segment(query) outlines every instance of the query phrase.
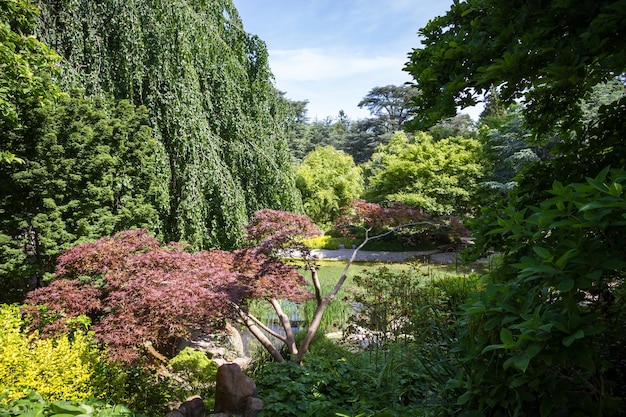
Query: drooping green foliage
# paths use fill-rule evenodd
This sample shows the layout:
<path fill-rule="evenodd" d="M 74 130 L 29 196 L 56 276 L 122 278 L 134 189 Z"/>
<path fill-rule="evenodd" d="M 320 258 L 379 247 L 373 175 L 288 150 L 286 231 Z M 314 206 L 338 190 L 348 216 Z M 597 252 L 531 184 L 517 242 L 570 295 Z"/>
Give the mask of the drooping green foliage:
<path fill-rule="evenodd" d="M 296 175 L 296 184 L 301 193 L 305 211 L 309 217 L 318 223 L 329 223 L 339 214 L 340 208 L 349 205 L 352 200 L 359 198 L 363 190 L 363 181 L 360 169 L 356 167 L 351 156 L 335 149 L 331 146 L 324 146 L 316 149 L 307 155 L 303 162 L 297 168 Z"/>
<path fill-rule="evenodd" d="M 156 142 L 148 125 L 146 108 L 136 107 L 127 101 L 110 102 L 77 98 L 61 98 L 56 105 L 33 110 L 23 116 L 24 128 L 0 132 L 0 139 L 25 160 L 23 164 L 0 165 L 0 212 L 0 275 L 1 301 L 20 301 L 29 280 L 35 285 L 40 285 L 46 274 L 53 271 L 56 257 L 62 251 L 74 245 L 132 227 L 148 227 L 157 234 L 161 229 L 158 208 L 168 199 L 157 187 L 155 164 Z"/>
<path fill-rule="evenodd" d="M 42 1 L 39 30 L 44 40 L 64 58 L 62 84 L 66 86 L 81 86 L 90 94 L 124 98 L 146 106 L 157 138 L 165 151 L 158 156 L 157 167 L 162 184 L 168 191 L 169 199 L 164 231 L 167 239 L 188 241 L 197 247 L 232 246 L 241 242 L 241 227 L 255 210 L 265 207 L 287 210 L 298 209 L 298 199 L 290 169 L 288 149 L 283 138 L 285 102 L 273 86 L 264 43 L 258 37 L 245 33 L 236 10 L 230 0 L 203 2 L 187 0 L 165 1 L 63 1 Z"/>
<path fill-rule="evenodd" d="M 37 8 L 27 0 L 8 0 L 0 2 L 0 131 L 5 131 L 21 126 L 23 111 L 46 104 L 59 93 L 59 89 L 52 81 L 52 76 L 57 73 L 57 64 L 60 59 L 57 54 L 33 36 L 33 30 L 37 20 Z M 7 144 L 0 141 L 0 164 L 22 160 L 14 155 L 14 149 L 6 148 Z"/>
<path fill-rule="evenodd" d="M 410 142 L 404 132 L 397 132 L 388 145 L 380 146 L 373 156 L 370 164 L 367 168 L 368 182 L 366 197 L 369 201 L 379 202 L 386 201 L 399 201 L 433 214 L 465 214 L 474 210 L 473 201 L 480 180 L 484 175 L 482 147 L 478 140 L 457 136 L 435 141 L 428 134 L 419 133 Z"/>

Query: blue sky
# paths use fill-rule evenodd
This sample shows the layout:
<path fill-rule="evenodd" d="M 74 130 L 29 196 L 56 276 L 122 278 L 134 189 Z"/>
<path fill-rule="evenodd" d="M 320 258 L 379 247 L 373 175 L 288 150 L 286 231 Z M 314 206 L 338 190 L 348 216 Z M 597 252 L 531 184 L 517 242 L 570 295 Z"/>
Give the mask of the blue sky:
<path fill-rule="evenodd" d="M 401 85 L 412 79 L 402 69 L 412 49 L 419 46 L 418 30 L 434 17 L 445 14 L 452 4 L 451 0 L 232 0 L 243 21 L 244 30 L 257 35 L 266 42 L 270 57 L 270 64 L 277 88 L 285 93 L 290 100 L 309 100 L 308 115 L 311 120 L 337 116 L 341 109 L 352 119 L 370 117 L 367 109 L 359 109 L 357 104 L 374 86 Z"/>

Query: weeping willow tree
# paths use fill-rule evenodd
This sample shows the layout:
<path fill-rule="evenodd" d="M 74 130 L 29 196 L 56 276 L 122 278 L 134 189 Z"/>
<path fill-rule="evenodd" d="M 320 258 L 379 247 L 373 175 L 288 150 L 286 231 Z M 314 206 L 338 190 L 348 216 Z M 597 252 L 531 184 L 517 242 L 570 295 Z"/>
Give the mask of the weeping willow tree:
<path fill-rule="evenodd" d="M 39 36 L 64 58 L 61 84 L 66 88 L 79 86 L 90 95 L 129 99 L 138 105 L 146 105 L 157 138 L 158 180 L 168 203 L 161 208 L 166 238 L 186 241 L 197 247 L 234 247 L 240 242 L 242 226 L 253 212 L 260 208 L 298 210 L 300 202 L 291 171 L 289 153 L 284 136 L 287 105 L 274 86 L 265 43 L 257 37 L 244 32 L 238 13 L 230 0 L 40 0 Z"/>

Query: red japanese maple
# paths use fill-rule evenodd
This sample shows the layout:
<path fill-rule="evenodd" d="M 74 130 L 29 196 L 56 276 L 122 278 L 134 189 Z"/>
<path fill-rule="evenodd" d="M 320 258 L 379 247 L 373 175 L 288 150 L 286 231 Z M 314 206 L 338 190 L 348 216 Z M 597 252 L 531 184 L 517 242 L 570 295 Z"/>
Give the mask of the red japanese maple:
<path fill-rule="evenodd" d="M 85 314 L 91 318 L 96 337 L 106 345 L 112 358 L 122 361 L 136 361 L 148 358 L 146 346 L 155 348 L 167 356 L 172 356 L 181 338 L 187 337 L 192 329 L 215 326 L 227 319 L 233 319 L 245 325 L 278 362 L 284 361 L 279 348 L 270 341 L 270 334 L 286 345 L 288 351 L 296 361 L 301 362 L 319 326 L 323 314 L 346 280 L 347 272 L 358 252 L 366 243 L 408 226 L 440 227 L 452 222 L 448 219 L 432 219 L 422 212 L 400 204 L 387 208 L 357 200 L 339 220 L 336 226 L 348 231 L 357 227 L 366 231 L 364 240 L 354 251 L 332 290 L 322 295 L 315 260 L 301 242 L 304 238 L 322 234 L 321 230 L 306 216 L 274 210 L 261 210 L 256 213 L 245 230 L 250 246 L 231 252 L 215 250 L 190 253 L 180 244 L 161 245 L 144 230 L 126 231 L 69 249 L 59 257 L 55 279 L 49 286 L 32 291 L 27 298 L 30 303 L 47 305 L 47 315 L 59 318 L 42 325 L 44 331 L 58 330 L 64 318 Z M 280 300 L 303 301 L 314 297 L 317 306 L 303 342 L 297 347 L 289 318 L 282 311 Z M 266 326 L 245 308 L 249 299 L 264 299 L 274 308 L 284 330 L 279 333 Z M 309 273 L 314 294 L 304 288 L 305 281 L 293 265 L 287 263 L 280 255 L 285 248 L 299 249 Z M 42 318 L 38 309 L 33 309 L 34 316 Z"/>
<path fill-rule="evenodd" d="M 162 246 L 144 230 L 123 231 L 110 238 L 105 238 L 69 249 L 59 257 L 56 278 L 49 286 L 35 290 L 28 295 L 28 303 L 47 305 L 47 316 L 70 317 L 85 314 L 91 318 L 96 337 L 106 345 L 111 357 L 116 360 L 131 362 L 145 357 L 145 345 L 150 344 L 166 355 L 172 354 L 180 339 L 187 336 L 192 328 L 212 325 L 225 316 L 230 302 L 232 283 L 235 277 L 231 269 L 233 253 L 222 251 L 187 253 L 178 245 Z M 64 320 L 55 320 L 43 326 L 43 332 L 57 330 Z"/>

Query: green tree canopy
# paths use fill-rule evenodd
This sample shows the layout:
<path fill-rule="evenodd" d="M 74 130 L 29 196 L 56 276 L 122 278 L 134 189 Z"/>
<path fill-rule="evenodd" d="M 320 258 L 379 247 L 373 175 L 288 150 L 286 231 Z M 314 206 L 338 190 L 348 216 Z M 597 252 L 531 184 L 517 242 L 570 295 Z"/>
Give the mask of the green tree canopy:
<path fill-rule="evenodd" d="M 324 146 L 316 149 L 307 155 L 303 162 L 297 169 L 297 186 L 301 193 L 306 214 L 318 223 L 326 223 L 334 220 L 341 208 L 350 204 L 351 200 L 359 198 L 363 190 L 363 180 L 360 169 L 356 167 L 351 156 L 330 146 Z"/>
<path fill-rule="evenodd" d="M 400 129 L 403 124 L 410 119 L 409 114 L 411 100 L 419 96 L 420 92 L 417 88 L 407 85 L 399 86 L 393 85 L 381 86 L 375 87 L 357 104 L 361 108 L 366 107 L 371 114 L 384 120 L 388 131 L 393 132 Z"/>
<path fill-rule="evenodd" d="M 420 120 L 413 127 L 432 124 L 462 107 L 476 103 L 480 93 L 497 91 L 505 103 L 521 100 L 529 134 L 544 141 L 558 131 L 558 138 L 548 159 L 530 164 L 517 175 L 518 185 L 494 208 L 489 208 L 481 219 L 485 224 L 474 246 L 483 249 L 492 248 L 504 252 L 504 263 L 486 278 L 486 289 L 475 294 L 465 305 L 459 321 L 461 332 L 455 350 L 463 367 L 447 384 L 454 392 L 458 415 L 623 415 L 623 361 L 622 357 L 624 313 L 622 298 L 624 279 L 624 173 L 622 169 L 625 163 L 626 150 L 624 146 L 626 99 L 622 93 L 613 95 L 600 92 L 602 85 L 616 79 L 623 85 L 626 68 L 625 30 L 626 4 L 625 0 L 513 2 L 490 0 L 455 1 L 447 15 L 434 19 L 420 32 L 424 37 L 423 48 L 415 49 L 406 68 L 425 93 L 414 101 Z M 508 138 L 499 138 L 500 143 L 509 147 Z M 588 100 L 597 92 L 603 100 Z M 515 126 L 497 125 L 498 130 Z"/>
<path fill-rule="evenodd" d="M 457 107 L 466 107 L 476 104 L 481 94 L 488 92 L 493 85 L 497 86 L 501 99 L 510 103 L 513 99 L 524 98 L 527 121 L 539 131 L 551 131 L 559 122 L 568 127 L 578 123 L 580 114 L 580 100 L 588 94 L 593 86 L 623 74 L 626 69 L 626 4 L 624 0 L 524 2 L 520 1 L 513 3 L 496 0 L 455 1 L 448 13 L 430 21 L 420 32 L 423 47 L 414 49 L 405 68 L 413 77 L 423 93 L 412 100 L 417 114 L 413 127 L 431 125 L 442 118 L 456 115 Z"/>
<path fill-rule="evenodd" d="M 534 136 L 527 128 L 523 119 L 521 105 L 512 105 L 499 116 L 487 116 L 480 130 L 480 137 L 484 144 L 485 151 L 493 167 L 491 178 L 487 178 L 483 185 L 489 192 L 498 191 L 493 195 L 494 199 L 500 199 L 517 184 L 515 177 L 532 163 L 549 159 L 550 150 L 558 138 L 553 138 L 545 144 L 539 144 L 533 140 Z"/>
<path fill-rule="evenodd" d="M 168 240 L 185 240 L 197 247 L 231 247 L 241 242 L 243 225 L 254 211 L 262 207 L 286 210 L 298 210 L 299 202 L 285 138 L 287 103 L 273 85 L 265 44 L 257 37 L 246 33 L 231 0 L 200 2 L 189 0 L 157 1 L 59 1 L 45 0 L 40 2 L 42 11 L 38 30 L 44 40 L 64 58 L 62 82 L 65 86 L 82 86 L 90 96 L 112 95 L 147 107 L 151 124 L 163 151 L 157 154 L 157 177 L 169 195 L 168 210 L 165 216 L 165 235 Z"/>
<path fill-rule="evenodd" d="M 46 274 L 53 271 L 57 254 L 68 247 L 122 230 L 135 227 L 146 227 L 158 234 L 162 230 L 158 208 L 167 204 L 167 198 L 158 187 L 155 166 L 155 150 L 157 143 L 149 126 L 147 110 L 142 107 L 137 108 L 127 101 L 109 102 L 76 98 L 63 98 L 55 105 L 33 110 L 23 115 L 24 129 L 0 132 L 0 139 L 24 159 L 24 164 L 0 164 L 0 280 L 0 302 L 19 301 L 29 280 L 34 280 L 33 286 L 39 285 Z"/>
<path fill-rule="evenodd" d="M 377 202 L 390 201 L 399 201 L 433 214 L 466 214 L 475 210 L 473 206 L 473 197 L 484 174 L 482 146 L 478 140 L 459 136 L 451 137 L 436 141 L 428 134 L 420 132 L 410 142 L 404 132 L 397 132 L 388 145 L 381 145 L 373 156 L 367 171 L 368 182 L 366 196 L 369 201 Z"/>

